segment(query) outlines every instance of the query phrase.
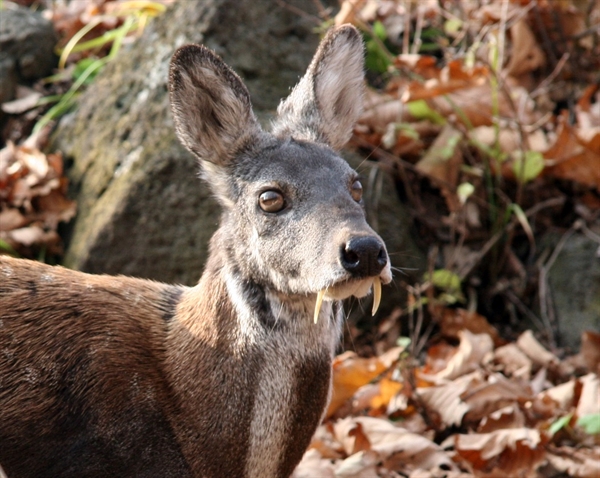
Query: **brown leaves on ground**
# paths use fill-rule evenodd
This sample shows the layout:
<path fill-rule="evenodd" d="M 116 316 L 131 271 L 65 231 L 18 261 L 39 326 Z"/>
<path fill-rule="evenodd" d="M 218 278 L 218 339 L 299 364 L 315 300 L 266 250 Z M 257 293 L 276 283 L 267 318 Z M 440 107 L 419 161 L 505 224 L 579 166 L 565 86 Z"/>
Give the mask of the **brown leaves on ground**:
<path fill-rule="evenodd" d="M 14 252 L 25 257 L 37 257 L 40 253 L 56 255 L 61 253 L 61 241 L 56 231 L 59 223 L 69 221 L 76 212 L 75 202 L 66 197 L 67 181 L 63 174 L 63 157 L 57 153 L 46 155 L 39 150 L 44 139 L 41 135 L 31 137 L 21 145 L 17 146 L 10 142 L 0 152 L 0 252 Z"/>
<path fill-rule="evenodd" d="M 482 318 L 476 318 L 481 334 L 462 329 L 458 332 L 459 344 L 442 341 L 428 349 L 424 366 L 412 367 L 403 348 L 394 348 L 379 358 L 365 359 L 348 352 L 339 356 L 334 365 L 334 397 L 325 421 L 319 428 L 294 477 L 412 477 L 537 477 L 567 476 L 593 478 L 600 474 L 600 426 L 588 434 L 580 419 L 600 421 L 600 381 L 596 372 L 600 361 L 595 349 L 600 333 L 586 332 L 586 350 L 564 362 L 540 344 L 530 332 L 525 332 L 515 343 L 494 345 L 496 335 L 491 326 L 481 327 Z"/>
<path fill-rule="evenodd" d="M 450 211 L 457 211 L 459 204 L 456 189 L 459 184 L 483 176 L 488 166 L 506 178 L 526 183 L 542 175 L 572 181 L 600 192 L 600 92 L 599 88 L 600 48 L 595 36 L 600 18 L 600 9 L 591 2 L 504 2 L 497 0 L 476 8 L 474 2 L 458 2 L 462 17 L 448 5 L 444 11 L 440 2 L 417 2 L 411 5 L 400 2 L 346 0 L 335 23 L 351 22 L 363 27 L 379 22 L 387 28 L 388 42 L 394 42 L 391 33 L 405 30 L 416 17 L 416 28 L 439 28 L 440 22 L 446 29 L 451 20 L 459 23 L 458 32 L 448 30 L 442 42 L 454 39 L 457 46 L 468 34 L 477 39 L 459 54 L 454 48 L 441 48 L 445 60 L 417 52 L 420 43 L 414 39 L 397 47 L 402 51 L 390 60 L 393 72 L 382 90 L 370 90 L 367 95 L 365 112 L 356 130 L 356 139 L 362 147 L 382 148 L 410 163 L 416 163 L 416 169 L 442 191 Z M 573 102 L 571 118 L 562 108 L 561 103 Z M 457 139 L 469 147 L 459 147 Z M 395 167 L 408 167 L 405 162 Z"/>

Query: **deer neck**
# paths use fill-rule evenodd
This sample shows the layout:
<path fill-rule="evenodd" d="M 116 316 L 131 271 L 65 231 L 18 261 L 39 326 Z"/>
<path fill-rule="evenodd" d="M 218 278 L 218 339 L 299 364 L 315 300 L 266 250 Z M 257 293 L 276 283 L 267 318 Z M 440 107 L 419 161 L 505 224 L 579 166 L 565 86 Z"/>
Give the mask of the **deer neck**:
<path fill-rule="evenodd" d="M 330 392 L 331 362 L 340 334 L 341 304 L 325 303 L 318 324 L 313 323 L 314 297 L 286 297 L 258 285 L 246 279 L 220 255 L 211 255 L 205 272 L 198 285 L 184 293 L 178 308 L 167 349 L 171 383 L 180 403 L 180 415 L 175 427 L 191 438 L 181 445 L 188 459 L 200 474 L 226 476 L 242 476 L 239 470 L 246 470 L 244 476 L 289 476 L 319 423 Z M 232 470 L 223 470 L 223 464 L 228 462 Z"/>

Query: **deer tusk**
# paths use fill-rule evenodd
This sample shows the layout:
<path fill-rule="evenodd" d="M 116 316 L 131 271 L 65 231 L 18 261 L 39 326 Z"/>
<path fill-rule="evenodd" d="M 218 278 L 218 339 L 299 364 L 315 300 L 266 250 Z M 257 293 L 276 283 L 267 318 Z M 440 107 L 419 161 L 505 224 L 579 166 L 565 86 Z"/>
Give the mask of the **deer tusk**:
<path fill-rule="evenodd" d="M 320 291 L 319 290 L 317 297 L 315 306 L 314 317 L 314 323 L 317 324 L 320 311 L 322 303 L 326 290 L 324 289 Z"/>
<path fill-rule="evenodd" d="M 381 281 L 379 277 L 375 277 L 373 281 L 373 298 L 372 315 L 374 316 L 378 309 L 380 304 L 381 298 Z"/>

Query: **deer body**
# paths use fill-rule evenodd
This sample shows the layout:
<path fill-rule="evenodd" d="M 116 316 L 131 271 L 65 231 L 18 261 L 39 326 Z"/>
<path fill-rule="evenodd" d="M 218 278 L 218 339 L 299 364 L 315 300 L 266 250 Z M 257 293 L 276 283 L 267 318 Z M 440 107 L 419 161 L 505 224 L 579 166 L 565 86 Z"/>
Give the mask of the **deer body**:
<path fill-rule="evenodd" d="M 360 186 L 352 169 L 335 153 L 346 141 L 359 110 L 362 75 L 362 42 L 353 27 L 341 27 L 326 36 L 304 78 L 280 107 L 272 133 L 263 132 L 251 111 L 248 93 L 238 77 L 214 54 L 200 46 L 185 46 L 176 53 L 171 66 L 170 89 L 176 130 L 184 145 L 199 158 L 204 175 L 224 208 L 220 226 L 212 240 L 207 266 L 197 286 L 189 288 L 124 277 L 96 276 L 0 256 L 0 463 L 9 477 L 195 476 L 286 477 L 293 472 L 323 414 L 330 394 L 331 363 L 339 338 L 343 313 L 340 299 L 366 295 L 372 286 L 391 281 L 389 262 L 382 240 L 367 226 L 360 200 Z M 314 305 L 324 299 L 313 323 Z"/>

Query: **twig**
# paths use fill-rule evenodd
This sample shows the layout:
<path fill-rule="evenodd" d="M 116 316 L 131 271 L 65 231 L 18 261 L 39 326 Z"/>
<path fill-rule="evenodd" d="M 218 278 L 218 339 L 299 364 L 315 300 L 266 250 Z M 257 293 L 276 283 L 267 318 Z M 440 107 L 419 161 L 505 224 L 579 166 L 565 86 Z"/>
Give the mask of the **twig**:
<path fill-rule="evenodd" d="M 543 91 L 559 74 L 563 68 L 565 64 L 569 58 L 569 53 L 564 53 L 549 76 L 544 79 L 539 85 L 530 95 L 533 98 L 543 93 Z"/>
<path fill-rule="evenodd" d="M 507 288 L 503 292 L 510 302 L 516 306 L 522 314 L 528 317 L 536 326 L 541 332 L 547 329 L 544 324 L 537 315 L 534 314 L 521 300 L 514 292 L 513 290 Z"/>
<path fill-rule="evenodd" d="M 304 18 L 308 19 L 318 25 L 322 24 L 322 19 L 303 10 L 282 0 L 274 0 L 280 7 L 287 9 L 295 14 Z"/>
<path fill-rule="evenodd" d="M 410 21 L 412 2 L 412 0 L 404 0 L 403 3 L 405 7 L 406 12 L 405 13 L 405 26 L 404 30 L 403 39 L 402 54 L 409 54 L 410 34 L 411 26 Z"/>
<path fill-rule="evenodd" d="M 418 4 L 416 8 L 417 10 L 417 17 L 416 22 L 415 33 L 411 50 L 412 55 L 418 53 L 422 43 L 421 36 L 424 20 L 424 8 L 420 8 Z"/>
<path fill-rule="evenodd" d="M 471 265 L 466 265 L 462 270 L 458 272 L 459 277 L 463 280 L 469 275 L 474 268 L 500 239 L 505 234 L 512 230 L 520 222 L 514 217 L 506 226 L 491 237 L 477 254 L 477 259 L 471 262 Z M 563 204 L 565 200 L 564 196 L 559 198 L 552 198 L 537 204 L 525 212 L 526 217 L 530 217 L 545 208 Z"/>

